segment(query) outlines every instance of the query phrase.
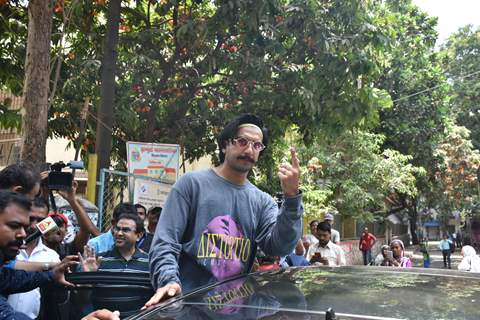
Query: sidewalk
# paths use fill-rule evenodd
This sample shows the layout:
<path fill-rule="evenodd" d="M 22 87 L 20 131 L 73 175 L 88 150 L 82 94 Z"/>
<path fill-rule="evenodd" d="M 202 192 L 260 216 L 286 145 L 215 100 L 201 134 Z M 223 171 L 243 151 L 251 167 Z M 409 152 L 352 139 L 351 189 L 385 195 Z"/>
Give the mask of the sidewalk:
<path fill-rule="evenodd" d="M 430 255 L 431 265 L 430 263 L 430 268 L 443 268 L 443 256 L 441 251 L 438 246 L 439 241 L 429 241 L 428 246 L 428 251 Z M 423 254 L 420 252 L 418 244 L 414 246 L 410 246 L 405 249 L 406 253 L 411 255 L 412 262 L 414 267 L 423 267 Z M 458 265 L 462 259 L 461 248 L 455 248 L 455 252 L 451 254 L 451 265 L 452 269 L 457 269 Z"/>

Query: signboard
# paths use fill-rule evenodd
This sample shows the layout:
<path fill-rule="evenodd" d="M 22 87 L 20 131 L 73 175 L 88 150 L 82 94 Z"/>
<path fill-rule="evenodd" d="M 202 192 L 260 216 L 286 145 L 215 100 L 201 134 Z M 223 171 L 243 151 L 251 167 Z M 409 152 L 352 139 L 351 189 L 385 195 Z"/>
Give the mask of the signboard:
<path fill-rule="evenodd" d="M 147 209 L 153 207 L 163 207 L 173 183 L 175 183 L 178 177 L 180 152 L 180 145 L 131 142 L 127 142 L 128 166 L 128 172 L 136 176 L 145 176 L 154 179 L 158 179 L 159 181 L 150 180 L 133 177 L 129 179 L 129 187 L 133 192 L 133 203 L 138 203 L 144 205 Z"/>
<path fill-rule="evenodd" d="M 148 180 L 144 180 L 137 178 L 134 184 L 134 198 L 133 203 L 139 203 L 147 208 L 158 207 L 163 207 L 169 193 L 173 185 Z"/>
<path fill-rule="evenodd" d="M 175 183 L 178 177 L 180 149 L 179 145 L 132 142 L 127 142 L 128 166 L 128 172 L 135 175 L 139 175 L 161 180 L 162 182 L 171 184 Z"/>

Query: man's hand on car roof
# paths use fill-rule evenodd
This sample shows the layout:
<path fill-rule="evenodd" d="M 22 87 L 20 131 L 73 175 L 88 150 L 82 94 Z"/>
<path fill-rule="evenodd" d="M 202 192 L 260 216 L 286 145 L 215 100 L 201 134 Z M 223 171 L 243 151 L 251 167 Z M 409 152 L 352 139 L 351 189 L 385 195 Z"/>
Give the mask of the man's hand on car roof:
<path fill-rule="evenodd" d="M 181 294 L 181 288 L 179 284 L 175 283 L 171 283 L 157 289 L 156 293 L 154 295 L 149 301 L 147 301 L 142 309 L 143 310 L 150 307 L 154 306 L 162 301 L 175 296 Z"/>
<path fill-rule="evenodd" d="M 105 309 L 101 309 L 93 312 L 81 319 L 84 320 L 120 320 L 120 315 L 119 311 L 115 311 L 113 312 L 109 310 Z"/>

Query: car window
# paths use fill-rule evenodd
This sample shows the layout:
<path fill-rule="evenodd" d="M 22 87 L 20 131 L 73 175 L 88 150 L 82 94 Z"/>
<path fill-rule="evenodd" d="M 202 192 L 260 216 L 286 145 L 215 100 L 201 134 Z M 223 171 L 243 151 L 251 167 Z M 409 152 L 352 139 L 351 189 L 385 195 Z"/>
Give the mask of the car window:
<path fill-rule="evenodd" d="M 147 275 L 139 273 L 127 272 L 90 272 L 88 273 L 78 273 L 69 276 L 68 280 L 77 285 L 75 288 L 67 288 L 53 287 L 47 288 L 42 291 L 42 300 L 41 315 L 40 319 L 51 320 L 79 320 L 86 315 L 95 310 L 102 309 L 116 310 L 120 311 L 122 319 L 139 313 L 145 302 L 149 300 L 154 293 Z"/>

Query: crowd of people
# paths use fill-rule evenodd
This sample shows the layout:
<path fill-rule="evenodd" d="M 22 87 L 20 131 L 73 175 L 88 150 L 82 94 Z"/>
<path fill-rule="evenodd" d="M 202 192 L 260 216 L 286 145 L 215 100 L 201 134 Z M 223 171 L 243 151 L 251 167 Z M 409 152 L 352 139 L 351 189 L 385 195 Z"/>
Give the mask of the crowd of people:
<path fill-rule="evenodd" d="M 248 181 L 248 175 L 268 145 L 268 133 L 261 119 L 251 114 L 244 114 L 234 119 L 225 126 L 218 138 L 220 165 L 211 169 L 187 173 L 174 184 L 163 209 L 159 207 L 146 208 L 140 204 L 119 203 L 110 214 L 110 229 L 103 233 L 93 224 L 76 196 L 77 185 L 74 181 L 68 189 L 57 191 L 70 205 L 78 222 L 79 228 L 71 242 L 65 243 L 66 228 L 70 222 L 66 216 L 52 209 L 50 191 L 45 183 L 46 173 L 39 174 L 34 168 L 24 163 L 14 164 L 0 171 L 0 319 L 35 319 L 42 316 L 39 287 L 53 282 L 72 287 L 65 279 L 65 272 L 126 271 L 149 273 L 155 293 L 143 308 L 154 306 L 163 300 L 196 288 L 254 270 L 259 267 L 258 254 L 275 258 L 282 267 L 315 265 L 342 266 L 347 265 L 345 253 L 340 244 L 340 233 L 334 229 L 334 212 L 326 213 L 323 221 L 310 221 L 310 233 L 302 237 L 303 217 L 302 193 L 299 188 L 300 167 L 295 148 L 290 149 L 291 160 L 278 166 L 278 175 L 284 199 L 279 204 L 268 194 L 260 190 Z M 362 253 L 364 265 L 410 268 L 413 262 L 405 255 L 405 245 L 398 239 L 383 247 L 374 260 L 371 254 L 377 238 L 365 228 L 359 241 L 359 249 Z M 465 257 L 458 269 L 476 272 L 480 269 L 479 257 L 465 245 L 462 251 Z M 37 237 L 30 236 L 38 230 L 38 224 L 49 217 L 56 220 L 59 228 Z M 118 319 L 118 313 L 106 310 L 97 310 L 84 319 Z"/>

